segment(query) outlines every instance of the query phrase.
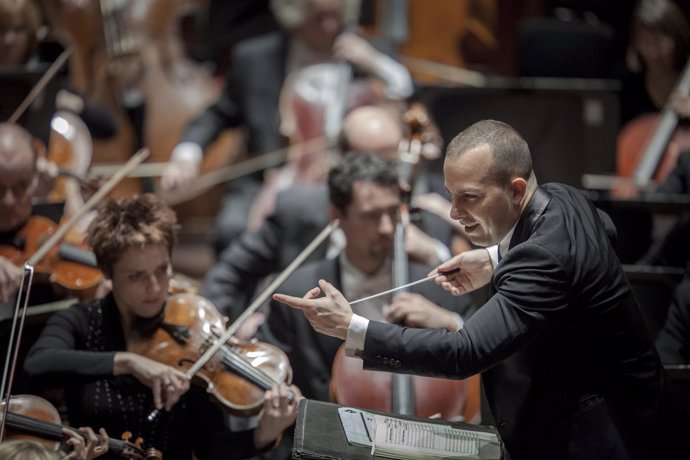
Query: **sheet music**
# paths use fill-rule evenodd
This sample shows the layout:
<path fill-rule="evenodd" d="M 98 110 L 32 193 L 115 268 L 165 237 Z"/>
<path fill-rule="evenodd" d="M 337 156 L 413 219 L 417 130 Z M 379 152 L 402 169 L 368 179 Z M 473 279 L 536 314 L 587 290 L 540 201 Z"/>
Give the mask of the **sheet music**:
<path fill-rule="evenodd" d="M 462 429 L 443 424 L 409 420 L 396 417 L 374 414 L 363 410 L 347 407 L 339 407 L 338 413 L 349 444 L 358 446 L 371 447 L 371 455 L 397 459 L 452 459 L 475 460 L 499 460 L 502 456 L 500 440 L 495 432 L 476 430 Z"/>

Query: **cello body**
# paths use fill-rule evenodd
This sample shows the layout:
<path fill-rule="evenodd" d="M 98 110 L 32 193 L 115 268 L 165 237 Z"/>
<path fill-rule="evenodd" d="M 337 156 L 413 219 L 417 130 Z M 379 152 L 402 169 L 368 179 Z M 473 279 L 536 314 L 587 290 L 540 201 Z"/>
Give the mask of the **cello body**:
<path fill-rule="evenodd" d="M 415 404 L 414 413 L 421 417 L 431 417 L 439 414 L 445 420 L 462 420 L 468 423 L 479 423 L 481 418 L 480 409 L 480 378 L 478 374 L 464 380 L 453 380 L 416 376 L 411 376 Z M 334 402 L 343 405 L 389 412 L 393 411 L 391 393 L 393 374 L 384 372 L 364 370 L 362 361 L 358 359 L 345 358 L 344 347 L 340 347 L 333 362 L 332 379 L 329 388 L 329 398 Z"/>

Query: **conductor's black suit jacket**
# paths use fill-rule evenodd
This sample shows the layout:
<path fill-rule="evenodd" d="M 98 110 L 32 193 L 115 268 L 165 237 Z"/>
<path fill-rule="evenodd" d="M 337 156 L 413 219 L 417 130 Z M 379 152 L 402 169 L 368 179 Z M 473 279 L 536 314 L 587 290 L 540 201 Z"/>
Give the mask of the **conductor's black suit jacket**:
<path fill-rule="evenodd" d="M 387 363 L 400 362 L 403 371 L 422 374 L 465 377 L 481 371 L 488 400 L 501 435 L 512 459 L 559 459 L 576 458 L 571 443 L 587 443 L 600 434 L 601 420 L 610 417 L 614 421 L 603 424 L 616 429 L 629 451 L 629 459 L 682 458 L 687 452 L 689 423 L 686 412 L 670 401 L 666 376 L 628 282 L 612 248 L 603 221 L 593 206 L 578 190 L 559 184 L 548 184 L 538 189 L 517 223 L 508 251 L 495 269 L 491 282 L 492 297 L 469 319 L 458 333 L 435 330 L 409 330 L 371 321 L 367 331 L 363 359 L 366 368 L 388 370 Z M 583 458 L 596 458 L 590 453 Z"/>

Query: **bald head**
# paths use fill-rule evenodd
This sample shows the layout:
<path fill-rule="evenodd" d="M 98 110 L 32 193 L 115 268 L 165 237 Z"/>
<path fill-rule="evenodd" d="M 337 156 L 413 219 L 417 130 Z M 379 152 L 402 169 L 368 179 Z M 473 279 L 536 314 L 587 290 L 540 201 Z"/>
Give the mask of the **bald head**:
<path fill-rule="evenodd" d="M 363 106 L 352 110 L 345 119 L 343 125 L 343 137 L 346 148 L 351 152 L 367 152 L 374 153 L 388 160 L 396 159 L 398 154 L 398 146 L 403 135 L 401 126 L 386 109 L 375 106 Z"/>
<path fill-rule="evenodd" d="M 34 161 L 34 151 L 32 147 L 32 139 L 30 134 L 18 125 L 7 123 L 0 123 L 0 160 L 0 168 L 5 169 L 15 164 L 21 164 L 28 163 L 33 165 Z"/>
<path fill-rule="evenodd" d="M 447 160 L 457 159 L 467 153 L 485 145 L 492 156 L 492 162 L 486 179 L 501 185 L 505 184 L 513 177 L 521 177 L 527 180 L 532 174 L 532 165 L 531 154 L 527 143 L 519 133 L 508 124 L 493 120 L 482 120 L 465 129 L 453 139 L 447 147 L 446 156 Z"/>
<path fill-rule="evenodd" d="M 35 169 L 35 156 L 30 135 L 19 126 L 7 123 L 0 123 L 0 213 L 3 217 L 0 222 L 0 231 L 5 231 L 13 229 L 22 224 L 27 220 L 31 212 L 31 203 L 36 186 Z"/>

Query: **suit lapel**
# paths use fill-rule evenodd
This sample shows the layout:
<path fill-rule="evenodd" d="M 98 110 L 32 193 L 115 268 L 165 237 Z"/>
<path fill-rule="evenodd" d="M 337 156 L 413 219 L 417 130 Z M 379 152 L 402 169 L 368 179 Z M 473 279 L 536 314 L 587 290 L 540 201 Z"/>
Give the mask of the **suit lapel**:
<path fill-rule="evenodd" d="M 509 245 L 509 249 L 527 240 L 531 234 L 537 221 L 544 212 L 551 199 L 551 195 L 540 187 L 538 187 L 525 208 L 517 223 Z M 492 277 L 489 287 L 489 291 L 488 296 L 491 297 L 497 292 L 494 283 L 494 278 Z"/>
<path fill-rule="evenodd" d="M 537 221 L 544 212 L 551 199 L 551 195 L 539 186 L 528 203 L 517 224 L 509 245 L 509 249 L 527 240 L 531 234 Z"/>

